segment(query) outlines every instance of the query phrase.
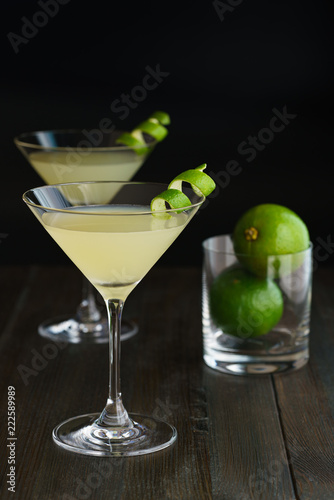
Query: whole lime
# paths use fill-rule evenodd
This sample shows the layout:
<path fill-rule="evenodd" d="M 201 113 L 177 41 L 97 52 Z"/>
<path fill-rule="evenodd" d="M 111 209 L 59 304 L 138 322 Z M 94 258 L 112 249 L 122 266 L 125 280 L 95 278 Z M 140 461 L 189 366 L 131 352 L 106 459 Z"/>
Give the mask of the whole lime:
<path fill-rule="evenodd" d="M 233 266 L 226 269 L 215 278 L 210 289 L 209 296 L 210 312 L 213 320 L 217 326 L 221 328 L 223 332 L 241 338 L 248 338 L 261 336 L 269 332 L 279 321 L 283 312 L 283 297 L 279 288 L 275 282 L 268 278 L 260 278 L 256 276 L 244 269 Z"/>
<path fill-rule="evenodd" d="M 260 204 L 250 209 L 244 213 L 235 225 L 232 238 L 235 252 L 240 262 L 249 270 L 260 276 L 278 277 L 292 271 L 300 266 L 304 258 L 303 254 L 297 254 L 309 248 L 310 242 L 309 233 L 307 227 L 301 218 L 293 211 L 283 206 L 275 204 Z M 291 257 L 275 257 L 288 255 Z"/>

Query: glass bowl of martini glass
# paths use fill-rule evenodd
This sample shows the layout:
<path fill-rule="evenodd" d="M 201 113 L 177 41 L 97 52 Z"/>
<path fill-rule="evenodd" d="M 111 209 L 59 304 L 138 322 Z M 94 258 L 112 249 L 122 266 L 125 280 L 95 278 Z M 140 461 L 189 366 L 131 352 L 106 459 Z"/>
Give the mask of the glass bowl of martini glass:
<path fill-rule="evenodd" d="M 13 139 L 16 145 L 42 179 L 48 184 L 91 181 L 130 181 L 159 142 L 164 139 L 168 129 L 164 126 L 169 124 L 169 117 L 166 113 L 157 111 L 130 133 L 117 130 L 110 131 L 98 129 L 88 131 L 84 129 L 53 130 L 39 131 L 21 134 Z M 108 342 L 108 335 L 107 318 L 97 303 L 95 291 L 88 279 L 83 278 L 82 293 L 82 299 L 74 313 L 49 319 L 39 325 L 38 331 L 41 336 L 57 341 L 76 343 L 86 342 L 97 343 Z M 137 324 L 129 320 L 124 320 L 122 336 L 122 340 L 132 337 L 138 330 Z"/>
<path fill-rule="evenodd" d="M 105 408 L 99 413 L 89 413 L 66 420 L 53 430 L 53 441 L 63 449 L 82 454 L 96 456 L 121 456 L 140 455 L 157 451 L 170 446 L 176 439 L 178 433 L 172 425 L 148 416 L 128 413 L 123 405 L 120 384 L 120 352 L 121 318 L 124 303 L 131 292 L 185 228 L 205 200 L 196 189 L 186 188 L 178 191 L 182 197 L 178 201 L 178 209 L 168 207 L 164 201 L 171 191 L 170 186 L 153 183 L 121 182 L 100 182 L 72 183 L 44 186 L 29 190 L 23 196 L 23 200 L 50 235 L 100 293 L 105 303 L 108 315 L 110 360 L 109 389 Z M 153 209 L 153 203 L 157 198 L 160 204 L 158 209 Z"/>

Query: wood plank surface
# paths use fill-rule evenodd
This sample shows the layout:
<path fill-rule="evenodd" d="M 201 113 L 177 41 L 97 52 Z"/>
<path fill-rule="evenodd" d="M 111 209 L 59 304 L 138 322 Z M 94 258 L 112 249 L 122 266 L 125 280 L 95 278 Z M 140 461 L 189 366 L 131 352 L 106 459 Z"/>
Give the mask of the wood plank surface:
<path fill-rule="evenodd" d="M 292 374 L 278 375 L 274 377 L 290 464 L 298 498 L 308 500 L 315 499 L 332 500 L 334 496 L 334 374 L 333 366 L 334 360 L 334 274 L 325 269 L 318 269 L 314 274 L 313 299 L 311 322 L 310 349 L 310 360 L 307 366 Z"/>
<path fill-rule="evenodd" d="M 51 435 L 54 426 L 71 416 L 102 410 L 107 394 L 108 372 L 108 345 L 58 345 L 37 335 L 38 324 L 47 318 L 74 311 L 81 297 L 81 276 L 74 267 L 40 267 L 0 268 L 2 284 L 0 291 L 1 412 L 3 416 L 1 431 L 1 499 L 14 498 L 25 500 L 64 499 L 137 499 L 225 499 L 229 500 L 334 499 L 334 439 L 333 320 L 333 271 L 317 270 L 314 277 L 314 295 L 312 311 L 311 360 L 305 368 L 288 375 L 241 377 L 221 374 L 205 366 L 202 360 L 201 307 L 201 269 L 154 268 L 132 293 L 125 305 L 125 316 L 138 321 L 139 331 L 136 336 L 122 343 L 121 377 L 124 402 L 128 411 L 154 415 L 176 426 L 179 438 L 172 448 L 148 456 L 116 459 L 87 457 L 66 452 L 54 445 Z M 7 491 L 7 386 L 14 386 L 16 391 L 16 494 Z"/>

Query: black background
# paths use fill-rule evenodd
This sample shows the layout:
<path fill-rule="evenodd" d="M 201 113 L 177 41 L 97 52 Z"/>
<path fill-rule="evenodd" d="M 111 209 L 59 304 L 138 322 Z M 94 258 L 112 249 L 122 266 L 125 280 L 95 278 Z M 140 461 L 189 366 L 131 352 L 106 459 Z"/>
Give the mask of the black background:
<path fill-rule="evenodd" d="M 13 34 L 22 36 L 26 20 L 43 23 L 43 17 L 36 15 L 48 1 L 12 1 L 1 4 L 1 171 L 0 252 L 2 263 L 69 263 L 67 259 L 20 200 L 24 191 L 43 183 L 13 144 L 13 137 L 25 131 L 74 127 L 90 129 L 97 128 L 102 118 L 109 118 L 117 127 L 130 129 L 156 109 L 166 110 L 171 116 L 170 132 L 141 169 L 135 179 L 168 182 L 180 172 L 206 162 L 208 173 L 215 173 L 220 179 L 215 194 L 161 260 L 161 264 L 200 265 L 202 256 L 201 241 L 210 236 L 231 232 L 238 217 L 251 206 L 266 202 L 282 204 L 297 212 L 309 227 L 311 238 L 317 247 L 324 241 L 330 241 L 333 230 L 333 59 L 333 16 L 330 9 L 331 3 L 323 0 L 247 0 L 179 2 L 176 7 L 167 2 L 83 2 L 79 0 L 63 0 L 56 15 L 48 16 L 46 24 L 14 49 Z M 288 113 L 296 116 L 249 162 L 249 155 L 238 151 L 240 144 L 269 126 L 275 108 L 282 112 L 285 106 Z M 113 103 L 142 83 L 148 68 L 159 68 L 165 75 L 157 87 L 147 92 L 147 96 L 126 114 L 110 110 Z M 227 180 L 223 172 L 231 159 L 238 162 L 241 172 Z M 321 252 L 321 264 L 331 263 L 333 250 L 329 246 Z M 224 11 L 223 3 L 230 7 Z"/>

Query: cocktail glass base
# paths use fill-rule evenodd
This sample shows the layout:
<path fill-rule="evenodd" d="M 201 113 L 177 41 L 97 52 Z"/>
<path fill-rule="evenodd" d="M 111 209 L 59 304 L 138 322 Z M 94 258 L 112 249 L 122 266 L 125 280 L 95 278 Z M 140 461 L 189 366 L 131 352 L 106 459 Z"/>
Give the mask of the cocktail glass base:
<path fill-rule="evenodd" d="M 62 423 L 53 430 L 53 439 L 56 444 L 66 450 L 83 455 L 112 457 L 121 456 L 134 456 L 148 454 L 162 450 L 172 445 L 175 441 L 177 437 L 177 431 L 173 426 L 163 421 L 147 416 L 131 413 L 129 415 L 133 425 L 125 428 L 118 427 L 104 428 L 98 425 L 96 421 L 100 416 L 99 412 L 75 417 L 67 420 Z"/>
<path fill-rule="evenodd" d="M 98 322 L 83 323 L 74 317 L 68 316 L 61 316 L 46 321 L 39 325 L 38 330 L 39 335 L 55 342 L 70 343 L 76 344 L 81 343 L 90 343 L 94 344 L 99 343 L 108 343 L 109 337 L 107 320 L 103 320 Z M 122 324 L 121 341 L 127 340 L 138 333 L 138 325 L 131 320 L 123 319 Z"/>

